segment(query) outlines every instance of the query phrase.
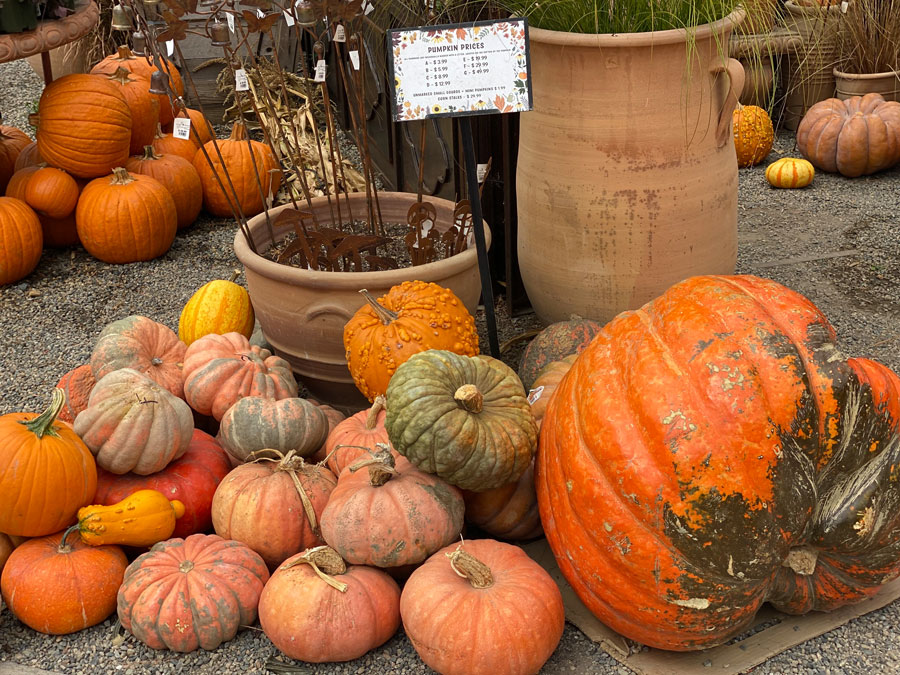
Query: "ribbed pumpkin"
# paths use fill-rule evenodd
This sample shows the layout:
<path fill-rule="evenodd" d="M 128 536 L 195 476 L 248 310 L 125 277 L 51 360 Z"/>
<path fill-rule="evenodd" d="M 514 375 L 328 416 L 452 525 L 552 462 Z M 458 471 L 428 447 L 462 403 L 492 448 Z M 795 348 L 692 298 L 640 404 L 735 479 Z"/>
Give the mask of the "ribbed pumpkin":
<path fill-rule="evenodd" d="M 327 468 L 306 463 L 291 452 L 278 461 L 264 460 L 237 466 L 225 477 L 216 490 L 212 506 L 212 520 L 216 533 L 225 538 L 241 541 L 260 554 L 269 566 L 273 569 L 290 556 L 312 546 L 324 544 L 320 532 L 320 516 L 336 484 L 336 479 Z"/>
<path fill-rule="evenodd" d="M 530 675 L 538 672 L 559 644 L 565 624 L 564 608 L 559 589 L 548 573 L 519 547 L 486 539 L 449 546 L 436 553 L 409 577 L 401 595 L 400 610 L 405 632 L 419 655 L 430 668 L 447 675 Z"/>
<path fill-rule="evenodd" d="M 255 321 L 255 316 L 248 291 L 234 282 L 240 271 L 235 271 L 230 280 L 214 280 L 205 284 L 194 293 L 183 308 L 179 320 L 178 332 L 180 339 L 189 345 L 198 339 L 212 333 L 219 334 L 237 332 L 249 339 L 252 335 Z"/>
<path fill-rule="evenodd" d="M 346 562 L 383 567 L 394 567 L 420 563 L 437 550 L 457 539 L 463 526 L 465 506 L 460 491 L 437 477 L 419 470 L 402 456 L 395 460 L 387 445 L 381 444 L 370 457 L 353 464 L 340 477 L 321 516 L 322 537 Z"/>
<path fill-rule="evenodd" d="M 65 393 L 65 404 L 56 418 L 71 424 L 77 414 L 86 408 L 88 403 L 90 392 L 96 382 L 90 364 L 84 364 L 69 371 L 62 376 L 56 386 Z"/>
<path fill-rule="evenodd" d="M 126 46 L 120 46 L 115 54 L 107 56 L 91 69 L 91 74 L 98 75 L 112 75 L 120 68 L 149 80 L 154 72 L 159 69 L 146 57 L 136 55 Z M 184 85 L 180 73 L 172 61 L 163 58 L 164 64 L 163 72 L 167 73 L 172 89 L 179 95 L 184 95 Z M 154 95 L 158 99 L 159 111 L 159 122 L 164 125 L 171 123 L 174 114 L 167 94 Z"/>
<path fill-rule="evenodd" d="M 191 140 L 199 147 L 212 140 L 212 135 L 210 131 L 210 127 L 207 120 L 199 110 L 188 108 L 182 108 L 174 118 L 188 118 L 191 122 Z M 174 125 L 171 121 L 170 123 L 166 124 L 163 130 L 167 133 L 172 133 Z"/>
<path fill-rule="evenodd" d="M 193 163 L 199 174 L 203 185 L 204 207 L 211 214 L 222 217 L 232 216 L 232 203 L 236 195 L 244 216 L 249 217 L 262 213 L 267 197 L 278 190 L 281 180 L 281 171 L 275 156 L 266 144 L 253 140 L 249 140 L 244 125 L 236 121 L 229 138 L 216 141 L 218 153 L 211 140 L 204 145 L 209 161 L 201 151 L 195 155 Z M 220 189 L 216 174 L 225 186 L 225 193 Z M 228 182 L 229 176 L 235 192 L 234 194 Z"/>
<path fill-rule="evenodd" d="M 121 165 L 109 176 L 91 181 L 84 189 L 76 209 L 76 221 L 78 236 L 85 248 L 92 256 L 109 263 L 127 263 L 154 259 L 166 253 L 173 243 L 177 227 L 177 210 L 172 196 L 162 184 L 148 176 L 129 174 Z"/>
<path fill-rule="evenodd" d="M 187 451 L 193 432 L 193 415 L 185 402 L 137 371 L 127 368 L 113 371 L 99 379 L 91 391 L 87 408 L 76 416 L 73 428 L 95 456 L 99 466 L 113 473 L 122 474 L 130 472 L 146 475 L 158 472 Z"/>
<path fill-rule="evenodd" d="M 183 398 L 182 367 L 187 348 L 169 327 L 142 316 L 134 315 L 112 322 L 102 329 L 91 355 L 91 366 L 95 381 L 118 369 L 127 368 L 137 371 L 163 387 L 176 396 Z"/>
<path fill-rule="evenodd" d="M 211 334 L 197 340 L 188 347 L 184 357 L 184 395 L 191 407 L 199 413 L 212 416 L 217 420 L 221 420 L 226 411 L 242 397 L 257 396 L 274 399 L 295 398 L 299 390 L 289 364 L 283 358 L 272 356 L 269 351 L 250 344 L 246 337 L 235 332 L 222 335 Z"/>
<path fill-rule="evenodd" d="M 15 164 L 21 152 L 31 144 L 31 139 L 18 128 L 0 124 L 0 193 L 4 192 L 7 184 L 15 171 Z"/>
<path fill-rule="evenodd" d="M 300 457 L 310 457 L 325 441 L 328 434 L 328 422 L 324 413 L 303 398 L 285 398 L 277 400 L 255 396 L 248 396 L 240 399 L 226 411 L 222 418 L 217 438 L 227 452 L 233 457 L 241 461 L 251 461 L 260 457 L 275 457 L 293 450 Z"/>
<path fill-rule="evenodd" d="M 771 150 L 774 140 L 774 129 L 770 118 L 766 110 L 758 106 L 738 104 L 733 113 L 733 134 L 738 163 L 738 167 L 749 167 L 760 163 L 767 157 Z"/>
<path fill-rule="evenodd" d="M 192 534 L 209 530 L 212 526 L 211 511 L 212 499 L 218 485 L 232 468 L 227 455 L 215 439 L 205 432 L 195 429 L 185 453 L 158 472 L 148 475 L 129 473 L 120 475 L 99 469 L 97 487 L 94 503 L 108 505 L 115 504 L 138 490 L 145 489 L 157 490 L 171 500 L 178 500 L 184 505 L 185 513 L 177 519 L 172 537 L 186 537 Z"/>
<path fill-rule="evenodd" d="M 378 443 L 390 444 L 387 432 L 384 425 L 386 414 L 384 409 L 385 401 L 384 396 L 378 396 L 369 409 L 357 413 L 339 422 L 329 434 L 325 446 L 328 466 L 336 476 L 340 477 L 342 470 L 360 458 L 370 458 Z"/>
<path fill-rule="evenodd" d="M 493 537 L 508 540 L 529 540 L 543 535 L 534 483 L 534 467 L 533 463 L 516 482 L 486 491 L 480 492 L 463 491 L 466 521 L 480 528 Z"/>
<path fill-rule="evenodd" d="M 45 163 L 38 150 L 37 142 L 32 142 L 23 148 L 15 161 L 14 171 L 16 172 L 29 166 Z"/>
<path fill-rule="evenodd" d="M 90 502 L 96 489 L 97 474 L 95 461 L 88 448 L 68 425 L 55 420 L 65 401 L 62 390 L 54 389 L 50 406 L 40 415 L 32 413 L 10 413 L 0 417 L 0 531 L 13 535 L 36 537 L 56 532 L 71 524 L 78 509 Z"/>
<path fill-rule="evenodd" d="M 255 622 L 260 594 L 269 578 L 268 570 L 260 557 L 240 542 L 225 540 L 215 535 L 194 534 L 184 539 L 176 538 L 158 543 L 128 566 L 118 596 L 118 615 L 123 627 L 140 641 L 153 649 L 168 649 L 178 652 L 190 652 L 199 648 L 211 650 L 234 637 L 241 626 L 251 625 Z"/>
<path fill-rule="evenodd" d="M 10 556 L 0 576 L 0 590 L 7 606 L 22 623 L 39 632 L 57 635 L 69 634 L 100 623 L 115 611 L 117 591 L 121 583 L 128 563 L 124 552 L 117 546 L 90 546 L 82 542 L 77 535 L 58 533 L 53 535 L 29 540 L 20 545 Z"/>
<path fill-rule="evenodd" d="M 770 185 L 777 188 L 803 188 L 810 184 L 814 178 L 815 172 L 813 165 L 805 159 L 785 157 L 777 160 L 766 168 L 765 176 Z"/>
<path fill-rule="evenodd" d="M 554 361 L 548 364 L 540 371 L 532 386 L 528 396 L 532 412 L 540 428 L 547 406 L 561 379 L 569 370 L 579 354 L 571 354 L 558 361 Z"/>
<path fill-rule="evenodd" d="M 70 198 L 67 206 L 71 205 L 71 211 L 65 216 L 58 218 L 52 217 L 44 213 L 36 212 L 42 229 L 43 247 L 66 247 L 73 246 L 79 243 L 75 218 L 75 205 L 82 189 L 89 179 L 75 178 L 76 190 L 74 203 Z M 34 175 L 47 166 L 43 163 L 24 167 L 15 172 L 8 183 L 6 191 L 7 196 L 15 198 L 27 203 L 26 191 Z M 54 168 L 50 171 L 59 171 Z M 34 194 L 31 199 L 36 199 Z M 71 191 L 70 185 L 67 191 Z"/>
<path fill-rule="evenodd" d="M 178 228 L 184 228 L 194 223 L 202 207 L 202 187 L 196 171 L 191 163 L 179 155 L 158 155 L 151 145 L 146 145 L 141 156 L 130 158 L 125 165 L 125 169 L 132 174 L 139 174 L 149 176 L 160 182 L 172 196 L 176 207 Z"/>
<path fill-rule="evenodd" d="M 387 412 L 385 425 L 393 447 L 424 471 L 435 473 L 449 483 L 465 489 L 482 491 L 516 481 L 530 466 L 537 444 L 537 426 L 521 383 L 515 373 L 501 361 L 488 356 L 468 357 L 441 350 L 430 350 L 414 355 L 397 369 L 387 390 Z"/>
<path fill-rule="evenodd" d="M 535 379 L 543 368 L 553 361 L 558 361 L 571 354 L 580 353 L 599 332 L 602 326 L 596 322 L 574 316 L 567 321 L 562 321 L 551 324 L 545 328 L 528 344 L 521 357 L 518 369 L 518 374 L 526 391 L 533 389 Z"/>
<path fill-rule="evenodd" d="M 452 291 L 436 284 L 419 281 L 407 281 L 391 288 L 387 294 L 376 300 L 366 290 L 361 291 L 367 301 L 344 326 L 343 339 L 348 367 L 358 389 L 371 401 L 386 392 L 389 380 L 399 366 L 413 354 L 429 349 L 442 349 L 470 356 L 478 355 L 478 336 L 473 318 L 463 304 Z"/>
<path fill-rule="evenodd" d="M 1 572 L 13 550 L 23 542 L 26 541 L 26 538 L 13 535 L 8 535 L 4 533 L 0 533 L 0 572 Z"/>
<path fill-rule="evenodd" d="M 803 117 L 797 129 L 797 145 L 800 153 L 816 167 L 828 172 L 837 172 L 847 177 L 866 175 L 891 167 L 900 161 L 900 103 L 893 101 L 887 103 L 881 95 L 873 93 L 862 97 L 856 96 L 843 100 L 832 98 L 814 104 Z"/>
<path fill-rule="evenodd" d="M 130 110 L 123 95 L 115 85 L 105 79 L 78 73 L 64 76 L 46 86 L 39 101 L 37 141 L 40 156 L 52 166 L 63 169 L 76 176 L 92 178 L 109 174 L 113 168 L 123 165 L 128 159 L 132 120 Z"/>
<path fill-rule="evenodd" d="M 0 197 L 0 286 L 18 281 L 31 273 L 37 265 L 42 252 L 43 236 L 37 214 L 22 201 L 9 197 Z"/>
<path fill-rule="evenodd" d="M 198 151 L 199 147 L 193 138 L 189 139 L 178 138 L 168 133 L 164 133 L 159 127 L 151 143 L 151 144 L 157 154 L 162 155 L 174 155 L 179 156 L 193 164 L 193 160 Z"/>
<path fill-rule="evenodd" d="M 149 92 L 150 83 L 148 78 L 130 72 L 124 68 L 119 67 L 110 75 L 99 75 L 115 85 L 123 95 L 131 113 L 132 123 L 129 150 L 131 154 L 140 153 L 144 147 L 152 142 L 158 127 L 160 115 L 160 101 L 158 96 Z"/>
<path fill-rule="evenodd" d="M 46 164 L 42 163 L 25 167 L 14 172 L 7 184 L 5 191 L 5 196 L 14 198 L 24 202 L 25 200 L 25 193 L 27 185 L 33 175 Z"/>
<path fill-rule="evenodd" d="M 367 566 L 348 566 L 332 548 L 322 546 L 291 557 L 277 569 L 263 591 L 259 604 L 259 619 L 264 632 L 276 647 L 288 657 L 314 663 L 350 661 L 383 644 L 397 632 L 400 624 L 400 590 L 395 581 L 384 572 Z"/>
<path fill-rule="evenodd" d="M 829 610 L 867 598 L 900 573 L 900 525 L 894 505 L 900 498 L 900 378 L 882 365 L 863 359 L 845 359 L 835 347 L 835 331 L 811 301 L 772 281 L 749 276 L 688 278 L 637 311 L 625 312 L 610 322 L 576 361 L 551 400 L 542 426 L 535 481 L 544 529 L 562 573 L 588 608 L 615 631 L 649 646 L 681 651 L 718 645 L 749 624 L 763 601 L 791 614 Z"/>
<path fill-rule="evenodd" d="M 51 167 L 40 167 L 32 172 L 28 169 L 28 178 L 24 183 L 22 192 L 25 202 L 33 209 L 40 214 L 45 214 L 51 218 L 60 219 L 71 215 L 75 209 L 80 193 L 80 187 L 74 178 L 64 171 Z"/>

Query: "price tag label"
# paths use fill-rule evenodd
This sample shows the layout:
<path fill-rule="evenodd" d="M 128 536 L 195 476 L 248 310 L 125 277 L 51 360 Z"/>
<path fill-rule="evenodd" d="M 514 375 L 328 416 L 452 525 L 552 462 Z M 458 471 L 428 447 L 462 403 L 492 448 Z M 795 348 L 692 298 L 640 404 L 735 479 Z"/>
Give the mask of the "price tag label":
<path fill-rule="evenodd" d="M 166 43 L 167 54 L 170 58 L 174 53 L 174 40 L 167 40 Z"/>
<path fill-rule="evenodd" d="M 259 19 L 264 19 L 266 15 L 264 11 L 260 8 L 257 8 L 256 12 Z"/>
<path fill-rule="evenodd" d="M 173 136 L 180 139 L 189 140 L 190 136 L 191 121 L 188 117 L 183 118 L 179 117 L 174 119 L 173 124 Z"/>
<path fill-rule="evenodd" d="M 284 15 L 287 26 L 291 27 L 295 25 L 295 20 L 291 13 L 287 10 L 285 10 Z"/>
<path fill-rule="evenodd" d="M 478 184 L 484 183 L 487 173 L 488 165 L 478 163 L 476 172 Z"/>
<path fill-rule="evenodd" d="M 846 14 L 848 10 L 849 6 L 849 2 L 847 0 L 843 0 L 840 6 L 842 14 Z"/>
<path fill-rule="evenodd" d="M 249 91 L 249 81 L 245 69 L 236 69 L 235 72 L 235 91 Z"/>
<path fill-rule="evenodd" d="M 229 29 L 232 34 L 236 33 L 235 32 L 235 20 L 234 15 L 230 13 L 226 13 L 226 21 Z"/>
<path fill-rule="evenodd" d="M 315 82 L 325 82 L 326 79 L 327 67 L 326 63 L 324 59 L 319 59 L 316 64 L 314 79 Z"/>
<path fill-rule="evenodd" d="M 541 397 L 544 390 L 544 386 L 540 386 L 530 391 L 527 399 L 530 405 L 534 405 Z"/>
<path fill-rule="evenodd" d="M 349 57 L 353 67 L 357 72 L 360 68 L 359 52 L 355 50 L 349 51 Z"/>
<path fill-rule="evenodd" d="M 373 3 L 368 0 L 366 0 L 363 6 L 363 11 L 366 15 L 370 14 L 374 11 L 375 7 Z"/>
<path fill-rule="evenodd" d="M 333 42 L 346 42 L 346 35 L 344 27 L 342 24 L 337 24 L 334 29 L 334 33 Z"/>

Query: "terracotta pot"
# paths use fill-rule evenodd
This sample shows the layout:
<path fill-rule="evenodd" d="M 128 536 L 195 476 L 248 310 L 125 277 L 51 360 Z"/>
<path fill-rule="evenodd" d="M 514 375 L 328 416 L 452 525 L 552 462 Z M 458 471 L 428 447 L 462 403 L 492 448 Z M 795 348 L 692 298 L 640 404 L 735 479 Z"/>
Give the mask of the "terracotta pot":
<path fill-rule="evenodd" d="M 290 362 L 293 370 L 315 399 L 346 412 L 360 410 L 370 405 L 355 387 L 347 367 L 342 337 L 344 325 L 365 302 L 359 290 L 365 288 L 376 297 L 383 295 L 393 286 L 414 279 L 437 283 L 452 290 L 472 313 L 476 312 L 481 292 L 476 250 L 472 247 L 455 256 L 416 267 L 372 272 L 327 272 L 306 270 L 273 262 L 251 251 L 239 230 L 234 239 L 234 251 L 244 267 L 249 292 L 256 316 L 265 337 L 277 354 Z M 379 198 L 383 220 L 387 223 L 406 222 L 408 208 L 417 199 L 414 193 L 381 192 Z M 263 213 L 249 220 L 252 238 L 261 255 L 272 245 Z M 430 198 L 437 211 L 436 229 L 444 233 L 453 223 L 454 203 L 444 199 Z M 330 224 L 330 211 L 326 198 L 312 199 L 312 209 L 321 225 Z M 351 208 L 357 213 L 365 213 L 365 193 L 351 193 Z M 288 224 L 275 228 L 275 239 L 280 242 L 292 229 Z M 289 205 L 270 210 L 272 217 Z M 491 238 L 490 231 L 486 224 L 485 234 L 489 246 Z"/>
<path fill-rule="evenodd" d="M 623 310 L 640 307 L 675 283 L 693 275 L 734 273 L 737 245 L 737 161 L 731 135 L 731 118 L 745 76 L 739 62 L 722 54 L 732 28 L 744 15 L 740 10 L 722 20 L 695 29 L 690 48 L 685 29 L 632 34 L 594 35 L 530 29 L 534 111 L 521 115 L 517 178 L 518 212 L 518 258 L 526 291 L 539 318 L 546 323 L 567 319 L 572 313 L 604 323 Z"/>
<path fill-rule="evenodd" d="M 754 105 L 771 110 L 776 92 L 775 83 L 776 61 L 780 60 L 779 56 L 795 51 L 803 45 L 799 35 L 780 27 L 765 33 L 732 35 L 729 45 L 729 54 L 740 61 L 745 71 L 745 81 L 739 102 L 744 105 Z"/>
<path fill-rule="evenodd" d="M 855 74 L 843 72 L 835 68 L 833 72 L 836 84 L 836 99 L 845 100 L 854 96 L 862 96 L 868 93 L 880 93 L 886 101 L 900 101 L 900 72 L 891 72 L 864 74 Z"/>

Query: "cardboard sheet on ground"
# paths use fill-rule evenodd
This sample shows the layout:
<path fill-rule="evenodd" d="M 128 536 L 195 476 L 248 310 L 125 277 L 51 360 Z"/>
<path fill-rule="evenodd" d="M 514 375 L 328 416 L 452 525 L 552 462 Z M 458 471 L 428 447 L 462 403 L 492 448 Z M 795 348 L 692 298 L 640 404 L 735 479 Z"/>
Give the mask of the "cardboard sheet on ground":
<path fill-rule="evenodd" d="M 545 538 L 522 546 L 526 553 L 548 571 L 561 589 L 567 619 L 614 658 L 639 675 L 689 675 L 702 674 L 731 675 L 746 672 L 775 655 L 844 624 L 853 619 L 885 606 L 900 596 L 900 578 L 886 584 L 876 596 L 859 604 L 845 607 L 830 613 L 813 612 L 803 616 L 792 616 L 777 611 L 765 604 L 747 632 L 762 625 L 769 626 L 741 640 L 711 649 L 693 652 L 671 652 L 657 649 L 641 650 L 637 645 L 600 622 L 579 599 L 560 571 Z"/>

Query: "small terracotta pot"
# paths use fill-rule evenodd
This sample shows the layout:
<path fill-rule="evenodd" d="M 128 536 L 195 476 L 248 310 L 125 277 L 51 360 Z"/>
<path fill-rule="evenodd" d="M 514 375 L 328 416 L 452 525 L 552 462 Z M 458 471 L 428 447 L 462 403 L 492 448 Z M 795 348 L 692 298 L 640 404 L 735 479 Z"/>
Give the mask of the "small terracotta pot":
<path fill-rule="evenodd" d="M 453 291 L 474 316 L 481 293 L 476 250 L 472 246 L 456 256 L 415 267 L 373 272 L 339 272 L 313 271 L 276 263 L 262 256 L 272 246 L 264 213 L 249 220 L 249 229 L 259 254 L 253 253 L 240 230 L 235 234 L 234 247 L 236 255 L 243 265 L 254 311 L 266 339 L 278 355 L 288 360 L 293 370 L 315 399 L 346 412 L 360 410 L 370 405 L 356 388 L 347 367 L 343 342 L 343 330 L 346 323 L 366 301 L 359 291 L 366 288 L 375 298 L 384 295 L 392 287 L 407 280 L 419 280 L 436 283 Z M 410 205 L 416 201 L 416 194 L 383 192 L 378 195 L 384 223 L 405 223 Z M 430 198 L 437 211 L 435 229 L 444 233 L 453 223 L 454 203 L 444 199 Z M 327 200 L 323 197 L 312 200 L 312 209 L 321 225 L 330 225 L 331 214 Z M 353 213 L 366 213 L 366 195 L 352 192 L 349 198 Z M 290 225 L 275 226 L 275 239 L 280 242 L 292 229 Z M 271 218 L 290 205 L 286 205 L 270 210 Z M 489 227 L 485 223 L 485 236 L 489 247 L 491 238 Z"/>
<path fill-rule="evenodd" d="M 833 71 L 836 84 L 836 98 L 843 100 L 856 96 L 862 96 L 868 93 L 880 93 L 886 101 L 900 101 L 900 72 L 889 72 L 865 74 L 856 74 L 843 72 L 836 68 Z"/>

